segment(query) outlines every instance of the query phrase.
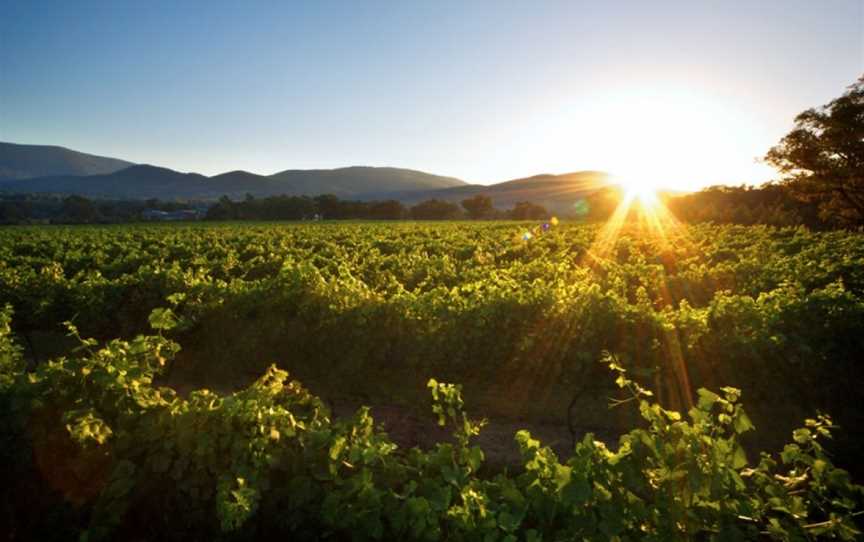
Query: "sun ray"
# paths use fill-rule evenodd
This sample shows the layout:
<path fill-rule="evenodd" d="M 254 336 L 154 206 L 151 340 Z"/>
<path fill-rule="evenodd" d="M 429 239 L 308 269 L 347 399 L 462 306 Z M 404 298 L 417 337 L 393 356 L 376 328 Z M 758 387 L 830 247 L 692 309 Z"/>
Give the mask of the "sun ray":
<path fill-rule="evenodd" d="M 611 216 L 599 228 L 593 242 L 580 260 L 580 265 L 599 271 L 615 264 L 618 256 L 615 252 L 618 241 L 623 235 L 635 235 L 650 241 L 656 248 L 665 270 L 675 269 L 675 255 L 692 253 L 693 245 L 686 227 L 676 219 L 653 190 L 622 190 L 622 197 Z M 520 412 L 529 405 L 545 405 L 550 398 L 553 385 L 561 376 L 563 368 L 557 361 L 565 353 L 559 350 L 579 336 L 579 331 L 586 323 L 587 315 L 577 310 L 571 313 L 561 322 L 554 318 L 550 320 L 539 314 L 525 325 L 532 340 L 532 346 L 506 362 L 506 369 L 499 374 L 519 374 L 520 378 L 494 379 L 495 395 L 506 389 L 507 404 L 498 404 L 497 407 Z M 654 385 L 663 404 L 674 410 L 685 411 L 693 406 L 693 391 L 687 363 L 697 361 L 689 358 L 676 328 L 663 328 L 657 338 L 665 361 L 660 371 L 656 372 Z M 659 308 L 675 306 L 676 300 L 669 288 L 664 272 L 657 285 L 655 302 Z M 637 329 L 637 333 L 650 331 Z M 538 359 L 548 362 L 538 364 Z"/>
<path fill-rule="evenodd" d="M 620 203 L 610 217 L 601 228 L 594 242 L 586 253 L 585 264 L 595 267 L 614 257 L 612 253 L 625 226 L 640 235 L 648 236 L 658 244 L 658 248 L 664 252 L 672 252 L 673 247 L 671 239 L 672 234 L 681 239 L 686 239 L 686 230 L 677 220 L 660 200 L 655 191 L 644 184 L 632 183 L 624 186 L 624 192 Z M 678 410 L 689 410 L 693 405 L 693 392 L 684 353 L 676 329 L 664 329 L 662 335 L 662 348 L 671 373 L 667 375 L 665 388 L 669 407 Z M 672 306 L 674 302 L 664 275 L 659 286 L 660 303 L 664 306 Z"/>

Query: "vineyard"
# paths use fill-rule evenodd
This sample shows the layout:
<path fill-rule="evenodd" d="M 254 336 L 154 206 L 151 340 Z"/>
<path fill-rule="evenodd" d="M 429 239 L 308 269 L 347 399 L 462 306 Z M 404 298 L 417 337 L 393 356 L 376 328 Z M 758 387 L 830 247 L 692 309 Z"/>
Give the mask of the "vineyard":
<path fill-rule="evenodd" d="M 0 475 L 5 479 L 0 524 L 16 540 L 269 539 L 284 535 L 309 540 L 700 540 L 860 538 L 862 525 L 864 434 L 864 374 L 864 234 L 788 228 L 698 225 L 658 232 L 634 222 L 613 233 L 601 224 L 561 224 L 527 236 L 535 225 L 515 222 L 434 223 L 199 224 L 102 227 L 9 227 L 0 232 L 0 360 Z M 432 445 L 409 448 L 396 442 L 371 414 L 381 403 L 423 413 L 450 432 Z M 524 430 L 513 435 L 516 457 L 491 461 L 478 443 L 487 419 L 563 426 L 570 439 L 553 447 Z M 338 403 L 365 404 L 350 415 L 333 414 Z M 595 433 L 619 436 L 603 443 Z"/>

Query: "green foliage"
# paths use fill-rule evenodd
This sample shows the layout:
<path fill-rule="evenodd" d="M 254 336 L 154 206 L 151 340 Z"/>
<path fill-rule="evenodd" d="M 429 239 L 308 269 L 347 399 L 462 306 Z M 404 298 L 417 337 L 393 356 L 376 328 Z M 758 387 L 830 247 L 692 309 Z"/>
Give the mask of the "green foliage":
<path fill-rule="evenodd" d="M 418 220 L 450 220 L 458 218 L 461 214 L 459 206 L 451 202 L 435 199 L 431 199 L 420 202 L 409 209 L 411 219 Z"/>
<path fill-rule="evenodd" d="M 864 243 L 859 233 L 814 233 L 801 228 L 695 226 L 658 240 L 627 226 L 607 251 L 597 249 L 597 226 L 564 224 L 528 243 L 515 238 L 520 228 L 508 223 L 456 224 L 331 224 L 35 229 L 0 230 L 0 297 L 15 309 L 0 312 L 0 424 L 8 503 L 22 487 L 64 503 L 62 522 L 94 539 L 128 538 L 146 531 L 174 539 L 307 538 L 499 540 L 623 539 L 855 538 L 862 494 L 826 452 L 856 425 L 856 409 L 842 406 L 860 404 L 858 364 L 864 343 Z M 475 440 L 483 424 L 464 414 L 479 388 L 503 398 L 495 407 L 561 416 L 575 388 L 588 384 L 597 388 L 584 399 L 596 405 L 609 395 L 639 423 L 613 448 L 586 437 L 562 459 L 525 431 L 516 436 L 524 460 L 507 472 L 493 474 Z M 348 420 L 334 421 L 321 401 L 287 377 L 286 368 L 305 381 L 350 383 L 371 395 L 421 389 L 432 374 L 465 387 L 428 381 L 435 416 L 453 430 L 453 437 L 426 450 L 401 450 L 380 431 L 365 408 Z M 752 408 L 788 395 L 809 412 L 831 411 L 845 431 L 834 431 L 834 419 L 819 417 L 806 423 L 780 455 L 758 457 L 747 439 L 790 423 L 753 409 L 746 415 L 731 384 L 744 391 Z M 233 394 L 199 390 L 183 396 L 163 385 L 171 368 L 236 383 L 239 375 L 253 372 L 264 376 Z M 699 391 L 692 411 L 679 413 L 670 407 L 671 355 L 687 368 Z M 57 329 L 64 320 L 79 347 L 60 356 L 41 355 L 38 334 Z M 595 361 L 609 350 L 613 380 Z M 184 343 L 184 357 L 175 359 L 177 341 Z"/>
<path fill-rule="evenodd" d="M 768 184 L 757 187 L 749 186 L 712 186 L 694 193 L 667 197 L 665 203 L 668 208 L 678 219 L 688 222 L 712 222 L 716 224 L 739 224 L 744 225 L 763 224 L 775 226 L 788 226 L 803 225 L 815 228 L 822 228 L 837 224 L 829 217 L 820 220 L 818 206 L 800 200 L 788 186 L 777 184 Z"/>
<path fill-rule="evenodd" d="M 861 389 L 852 386 L 864 345 L 864 236 L 847 232 L 814 233 L 805 229 L 699 225 L 669 232 L 665 241 L 628 224 L 608 250 L 597 249 L 597 225 L 562 224 L 527 243 L 518 238 L 522 225 L 493 223 L 152 225 L 115 228 L 11 228 L 0 231 L 0 298 L 13 305 L 16 316 L 12 326 L 33 363 L 65 352 L 44 338 L 61 336 L 60 322 L 73 321 L 82 334 L 102 342 L 118 337 L 128 340 L 150 329 L 150 312 L 169 303 L 177 326 L 162 333 L 184 342 L 184 356 L 176 362 L 172 376 L 215 387 L 235 386 L 264 371 L 274 360 L 309 385 L 334 387 L 351 381 L 351 390 L 377 400 L 413 401 L 429 376 L 462 383 L 475 404 L 496 415 L 563 418 L 572 395 L 587 386 L 580 423 L 596 425 L 613 423 L 603 409 L 590 408 L 611 392 L 594 363 L 603 350 L 615 351 L 643 384 L 648 382 L 667 407 L 673 393 L 667 360 L 675 349 L 696 387 L 733 385 L 747 391 L 755 420 L 766 416 L 762 406 L 778 387 L 789 389 L 801 406 L 795 417 L 820 409 L 836 413 L 839 426 L 857 427 L 862 418 L 843 406 L 864 400 Z M 775 442 L 791 427 L 784 414 L 776 430 L 766 427 Z M 519 383 L 522 401 L 487 399 L 511 394 L 510 383 Z"/>
<path fill-rule="evenodd" d="M 89 492 L 67 485 L 65 497 L 88 509 L 81 540 L 117 539 L 146 529 L 164 539 L 212 538 L 229 539 L 274 535 L 361 540 L 544 540 L 573 539 L 612 540 L 756 539 L 766 535 L 778 540 L 857 539 L 861 534 L 854 520 L 864 504 L 864 488 L 851 483 L 847 472 L 835 467 L 821 445 L 834 428 L 826 415 L 807 421 L 777 458 L 763 454 L 758 464 L 750 464 L 738 438 L 754 428 L 739 402 L 740 390 L 724 387 L 719 394 L 702 389 L 688 420 L 652 401 L 652 394 L 633 381 L 612 355 L 606 358 L 620 388 L 637 404 L 646 426 L 625 433 L 614 451 L 587 435 L 564 461 L 524 430 L 516 434 L 523 461 L 516 473 L 484 474 L 482 449 L 470 443 L 483 427 L 465 414 L 459 386 L 430 380 L 428 384 L 439 423 L 453 425 L 454 439 L 427 449 L 400 450 L 376 426 L 365 407 L 347 421 L 333 421 L 323 404 L 274 366 L 247 389 L 225 396 L 201 389 L 184 398 L 152 382 L 178 346 L 161 336 L 139 336 L 130 342 L 115 340 L 96 350 L 86 340 L 78 354 L 42 364 L 32 375 L 21 369 L 5 371 L 17 396 L 28 398 L 34 448 L 40 446 L 41 435 L 67 435 L 73 447 L 61 460 L 74 470 L 97 464 L 95 489 Z M 3 335 L 2 345 L 9 351 L 8 335 Z"/>
<path fill-rule="evenodd" d="M 765 160 L 777 168 L 784 176 L 784 180 L 803 200 L 817 202 L 822 219 L 853 226 L 864 224 L 864 177 L 861 170 L 861 165 L 864 158 L 864 76 L 840 96 L 822 107 L 809 109 L 798 115 L 795 120 L 795 128 L 767 153 Z"/>
<path fill-rule="evenodd" d="M 491 197 L 481 194 L 476 195 L 462 200 L 461 205 L 465 210 L 469 218 L 477 220 L 478 219 L 490 218 L 495 212 Z"/>
<path fill-rule="evenodd" d="M 23 366 L 22 351 L 20 347 L 13 342 L 11 333 L 12 309 L 8 305 L 4 307 L 0 307 L 0 390 L 4 390 L 11 385 L 14 375 L 22 370 Z"/>

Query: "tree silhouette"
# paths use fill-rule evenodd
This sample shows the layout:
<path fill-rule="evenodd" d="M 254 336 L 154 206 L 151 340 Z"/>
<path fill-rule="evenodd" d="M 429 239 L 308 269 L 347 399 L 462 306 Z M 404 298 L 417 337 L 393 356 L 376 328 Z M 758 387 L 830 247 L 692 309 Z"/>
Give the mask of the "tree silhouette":
<path fill-rule="evenodd" d="M 209 208 L 205 217 L 209 220 L 230 220 L 236 218 L 236 206 L 234 203 L 227 195 L 223 195 L 218 201 L 218 202 Z"/>
<path fill-rule="evenodd" d="M 864 223 L 864 75 L 857 82 L 849 87 L 846 93 L 821 107 L 809 109 L 799 114 L 795 120 L 795 128 L 765 155 L 765 160 L 779 170 L 784 176 L 784 181 L 797 197 L 818 204 L 821 218 L 825 220 L 854 225 Z"/>
<path fill-rule="evenodd" d="M 422 202 L 410 208 L 410 215 L 412 219 L 419 220 L 445 220 L 458 218 L 460 213 L 459 207 L 455 204 L 448 202 L 435 199 L 431 199 Z"/>
<path fill-rule="evenodd" d="M 489 218 L 493 216 L 495 211 L 491 198 L 485 195 L 479 194 L 461 201 L 462 206 L 465 210 L 471 219 L 478 219 Z"/>
<path fill-rule="evenodd" d="M 73 195 L 65 198 L 62 203 L 62 213 L 65 220 L 77 223 L 88 223 L 95 222 L 99 216 L 98 210 L 95 204 L 87 198 L 77 195 Z"/>
<path fill-rule="evenodd" d="M 513 208 L 509 213 L 509 218 L 516 220 L 540 220 L 548 218 L 549 214 L 546 208 L 541 205 L 526 201 L 516 202 Z"/>
<path fill-rule="evenodd" d="M 372 202 L 369 207 L 368 213 L 370 218 L 378 220 L 395 220 L 402 219 L 407 213 L 405 206 L 397 200 L 384 200 L 386 201 Z"/>

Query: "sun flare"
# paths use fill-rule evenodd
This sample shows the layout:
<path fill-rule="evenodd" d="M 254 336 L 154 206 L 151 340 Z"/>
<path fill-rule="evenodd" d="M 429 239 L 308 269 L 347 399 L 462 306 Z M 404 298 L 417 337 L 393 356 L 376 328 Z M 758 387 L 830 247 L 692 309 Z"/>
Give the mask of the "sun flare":
<path fill-rule="evenodd" d="M 633 203 L 638 203 L 646 207 L 655 207 L 660 204 L 658 193 L 664 187 L 648 181 L 631 178 L 613 178 L 612 183 L 620 186 L 623 194 L 623 199 L 626 205 Z"/>
<path fill-rule="evenodd" d="M 620 188 L 622 196 L 620 202 L 610 217 L 601 227 L 596 238 L 586 253 L 585 260 L 586 265 L 592 265 L 615 257 L 615 248 L 622 234 L 636 235 L 651 240 L 659 254 L 665 254 L 669 263 L 668 256 L 676 253 L 672 246 L 687 248 L 686 228 L 676 219 L 661 200 L 658 194 L 668 187 L 659 177 L 644 176 L 614 176 L 611 181 Z M 666 331 L 661 343 L 670 365 L 671 370 L 667 375 L 668 400 L 679 410 L 689 410 L 693 405 L 693 394 L 688 369 L 683 356 L 679 339 L 675 333 Z M 673 299 L 665 282 L 660 282 L 661 301 L 666 305 L 673 305 Z"/>
<path fill-rule="evenodd" d="M 668 190 L 682 192 L 696 191 L 715 184 L 757 183 L 771 179 L 776 173 L 769 165 L 754 160 L 767 150 L 762 142 L 772 139 L 759 121 L 741 110 L 738 103 L 714 89 L 701 87 L 686 80 L 669 81 L 647 80 L 639 86 L 596 87 L 578 100 L 565 97 L 532 111 L 524 126 L 524 139 L 518 140 L 519 148 L 534 149 L 526 154 L 528 163 L 546 162 L 550 170 L 573 171 L 574 163 L 610 173 L 639 195 Z"/>

